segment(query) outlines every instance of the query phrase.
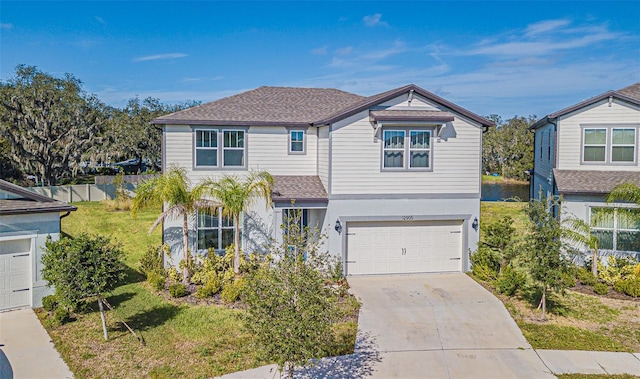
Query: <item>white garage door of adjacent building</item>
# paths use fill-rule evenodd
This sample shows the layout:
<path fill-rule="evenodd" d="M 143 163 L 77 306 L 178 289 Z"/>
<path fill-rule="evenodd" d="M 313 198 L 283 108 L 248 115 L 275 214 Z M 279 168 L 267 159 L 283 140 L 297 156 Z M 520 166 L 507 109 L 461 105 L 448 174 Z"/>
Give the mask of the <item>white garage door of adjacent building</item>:
<path fill-rule="evenodd" d="M 18 240 L 0 241 L 0 311 L 20 307 L 29 306 L 31 297 L 30 282 L 30 263 L 31 239 L 20 239 Z"/>
<path fill-rule="evenodd" d="M 380 222 L 352 223 L 347 223 L 347 273 L 352 275 L 365 274 L 384 274 L 462 271 L 462 220 L 449 221 Z"/>

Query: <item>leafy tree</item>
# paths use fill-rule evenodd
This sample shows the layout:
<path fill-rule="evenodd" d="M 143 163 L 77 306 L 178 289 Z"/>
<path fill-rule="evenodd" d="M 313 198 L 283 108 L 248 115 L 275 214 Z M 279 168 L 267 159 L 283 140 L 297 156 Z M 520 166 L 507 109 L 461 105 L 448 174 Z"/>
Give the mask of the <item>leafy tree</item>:
<path fill-rule="evenodd" d="M 112 109 L 112 117 L 110 121 L 107 134 L 111 142 L 108 147 L 110 157 L 120 160 L 134 158 L 138 159 L 138 166 L 137 171 L 141 171 L 143 159 L 147 159 L 154 164 L 161 158 L 161 146 L 162 132 L 160 128 L 151 124 L 152 120 L 163 115 L 191 107 L 200 104 L 196 102 L 188 102 L 183 104 L 171 105 L 162 104 L 159 99 L 150 97 L 141 100 L 136 97 L 129 100 L 123 109 Z"/>
<path fill-rule="evenodd" d="M 611 192 L 607 195 L 606 200 L 609 203 L 619 201 L 623 201 L 633 203 L 640 206 L 640 186 L 632 183 L 623 183 L 613 188 Z"/>
<path fill-rule="evenodd" d="M 531 201 L 526 211 L 529 217 L 531 234 L 528 240 L 527 257 L 529 274 L 540 289 L 542 293 L 540 304 L 542 308 L 542 319 L 546 317 L 546 299 L 549 291 L 562 292 L 566 287 L 561 276 L 569 270 L 569 262 L 563 254 L 562 229 L 560 223 L 549 210 L 558 205 L 557 200 L 545 198 L 542 194 L 540 200 Z"/>
<path fill-rule="evenodd" d="M 143 182 L 137 187 L 132 203 L 131 211 L 134 218 L 139 210 L 149 206 L 159 207 L 164 205 L 164 210 L 158 217 L 150 229 L 149 234 L 165 219 L 182 219 L 183 239 L 183 284 L 189 284 L 189 269 L 191 261 L 191 256 L 189 252 L 188 229 L 188 219 L 194 215 L 199 208 L 208 208 L 213 209 L 221 205 L 219 203 L 211 200 L 203 199 L 204 191 L 202 186 L 191 187 L 191 183 L 184 168 L 174 166 L 162 175 Z"/>
<path fill-rule="evenodd" d="M 205 194 L 210 195 L 222 204 L 222 211 L 224 215 L 233 219 L 235 228 L 234 233 L 234 245 L 235 249 L 234 266 L 234 273 L 240 274 L 240 217 L 243 212 L 247 211 L 250 207 L 257 199 L 261 198 L 265 200 L 268 208 L 271 204 L 271 188 L 273 184 L 273 178 L 268 172 L 264 171 L 255 172 L 251 171 L 248 175 L 242 178 L 232 175 L 226 175 L 218 180 L 208 179 L 202 182 Z"/>
<path fill-rule="evenodd" d="M 492 115 L 488 117 L 497 124 L 495 128 L 490 128 L 488 132 L 483 135 L 483 150 L 482 155 L 483 171 L 498 173 L 504 178 L 523 179 L 527 178 L 525 171 L 533 168 L 533 134 L 529 131 L 529 127 L 536 121 L 536 116 L 529 116 L 528 118 L 515 116 L 505 122 L 498 115 Z"/>
<path fill-rule="evenodd" d="M 49 237 L 45 244 L 45 252 L 42 257 L 43 268 L 41 277 L 48 281 L 48 286 L 54 286 L 58 300 L 69 308 L 74 309 L 84 298 L 96 296 L 101 314 L 104 335 L 105 341 L 108 337 L 103 307 L 103 295 L 115 288 L 125 275 L 125 267 L 121 260 L 124 253 L 106 237 L 82 234 L 75 238 L 63 238 L 58 241 L 52 241 Z"/>
<path fill-rule="evenodd" d="M 16 164 L 11 155 L 11 147 L 8 141 L 0 137 L 0 179 L 12 182 L 21 182 L 24 178 L 24 174 Z"/>
<path fill-rule="evenodd" d="M 482 245 L 492 250 L 498 258 L 499 264 L 499 273 L 502 273 L 504 267 L 508 265 L 520 252 L 520 247 L 516 240 L 515 228 L 513 226 L 513 218 L 506 216 L 483 229 L 483 238 L 481 242 Z"/>
<path fill-rule="evenodd" d="M 323 356 L 332 342 L 333 335 L 331 327 L 336 314 L 335 294 L 324 283 L 330 275 L 325 271 L 329 264 L 328 254 L 319 252 L 323 237 L 316 228 L 301 228 L 299 220 L 302 213 L 298 212 L 285 220 L 283 227 L 285 231 L 282 244 L 274 244 L 270 249 L 274 263 L 264 265 L 254 274 L 249 277 L 243 293 L 243 299 L 248 307 L 244 317 L 244 326 L 255 338 L 255 343 L 263 352 L 267 358 L 276 362 L 289 378 L 293 378 L 294 366 L 306 366 L 311 359 Z"/>
<path fill-rule="evenodd" d="M 11 157 L 25 171 L 39 174 L 50 185 L 54 185 L 62 178 L 75 175 L 82 160 L 87 158 L 92 146 L 100 141 L 100 136 L 106 124 L 105 107 L 95 96 L 86 94 L 81 87 L 82 82 L 69 73 L 62 78 L 57 78 L 38 70 L 34 66 L 19 65 L 16 69 L 16 76 L 8 81 L 0 84 L 0 136 L 9 141 Z"/>

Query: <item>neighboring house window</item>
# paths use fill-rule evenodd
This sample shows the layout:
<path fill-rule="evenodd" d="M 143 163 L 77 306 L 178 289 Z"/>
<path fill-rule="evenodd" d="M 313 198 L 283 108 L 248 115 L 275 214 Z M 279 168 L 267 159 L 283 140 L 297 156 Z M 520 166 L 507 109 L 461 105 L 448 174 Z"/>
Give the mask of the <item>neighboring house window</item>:
<path fill-rule="evenodd" d="M 550 130 L 548 138 L 548 161 L 551 161 L 551 153 L 552 137 L 552 133 Z"/>
<path fill-rule="evenodd" d="M 427 169 L 431 168 L 431 140 L 432 130 L 398 130 L 393 129 L 389 130 L 383 130 L 383 149 L 382 165 L 383 169 Z"/>
<path fill-rule="evenodd" d="M 634 208 L 618 208 L 608 209 L 601 207 L 592 207 L 590 214 L 590 223 L 592 232 L 599 240 L 599 249 L 618 251 L 640 251 L 640 209 Z"/>
<path fill-rule="evenodd" d="M 636 128 L 585 128 L 583 134 L 583 162 L 588 163 L 634 163 L 636 160 Z"/>
<path fill-rule="evenodd" d="M 196 153 L 195 157 L 196 161 L 196 166 L 217 166 L 217 158 L 218 154 L 217 143 L 217 130 L 196 130 Z"/>
<path fill-rule="evenodd" d="M 240 130 L 195 129 L 195 167 L 217 168 L 234 167 L 245 167 L 245 131 Z"/>
<path fill-rule="evenodd" d="M 198 250 L 206 250 L 210 249 L 217 250 L 222 250 L 234 243 L 234 226 L 233 219 L 222 216 L 221 208 L 217 208 L 213 212 L 209 210 L 198 210 L 197 217 L 197 222 Z"/>
<path fill-rule="evenodd" d="M 289 153 L 294 154 L 305 154 L 305 132 L 302 130 L 290 130 L 289 133 Z"/>

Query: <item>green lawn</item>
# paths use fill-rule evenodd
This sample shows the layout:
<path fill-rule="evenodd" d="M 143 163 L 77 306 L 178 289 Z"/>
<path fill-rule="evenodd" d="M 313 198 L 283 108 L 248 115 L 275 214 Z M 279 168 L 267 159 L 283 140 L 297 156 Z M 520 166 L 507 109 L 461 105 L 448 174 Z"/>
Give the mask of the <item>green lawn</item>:
<path fill-rule="evenodd" d="M 480 221 L 481 227 L 491 224 L 506 216 L 511 216 L 514 220 L 514 226 L 519 234 L 526 232 L 526 225 L 528 221 L 528 218 L 525 212 L 525 208 L 528 203 L 526 202 L 481 202 L 481 217 Z"/>

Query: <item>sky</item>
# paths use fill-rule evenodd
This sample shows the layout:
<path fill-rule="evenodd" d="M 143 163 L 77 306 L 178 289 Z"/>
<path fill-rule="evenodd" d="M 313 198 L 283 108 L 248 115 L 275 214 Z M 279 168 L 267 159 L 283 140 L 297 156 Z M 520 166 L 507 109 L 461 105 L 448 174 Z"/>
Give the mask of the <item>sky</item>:
<path fill-rule="evenodd" d="M 167 104 L 197 100 L 204 103 L 264 85 L 279 86 L 336 88 L 366 96 L 413 83 L 480 115 L 498 114 L 505 119 L 515 116 L 546 115 L 609 90 L 616 90 L 640 81 L 640 1 L 514 1 L 312 2 L 117 1 L 27 2 L 4 0 L 0 1 L 0 81 L 11 80 L 18 64 L 30 65 L 57 77 L 69 72 L 83 82 L 83 88 L 111 106 L 122 107 L 131 97 L 154 97 Z"/>

